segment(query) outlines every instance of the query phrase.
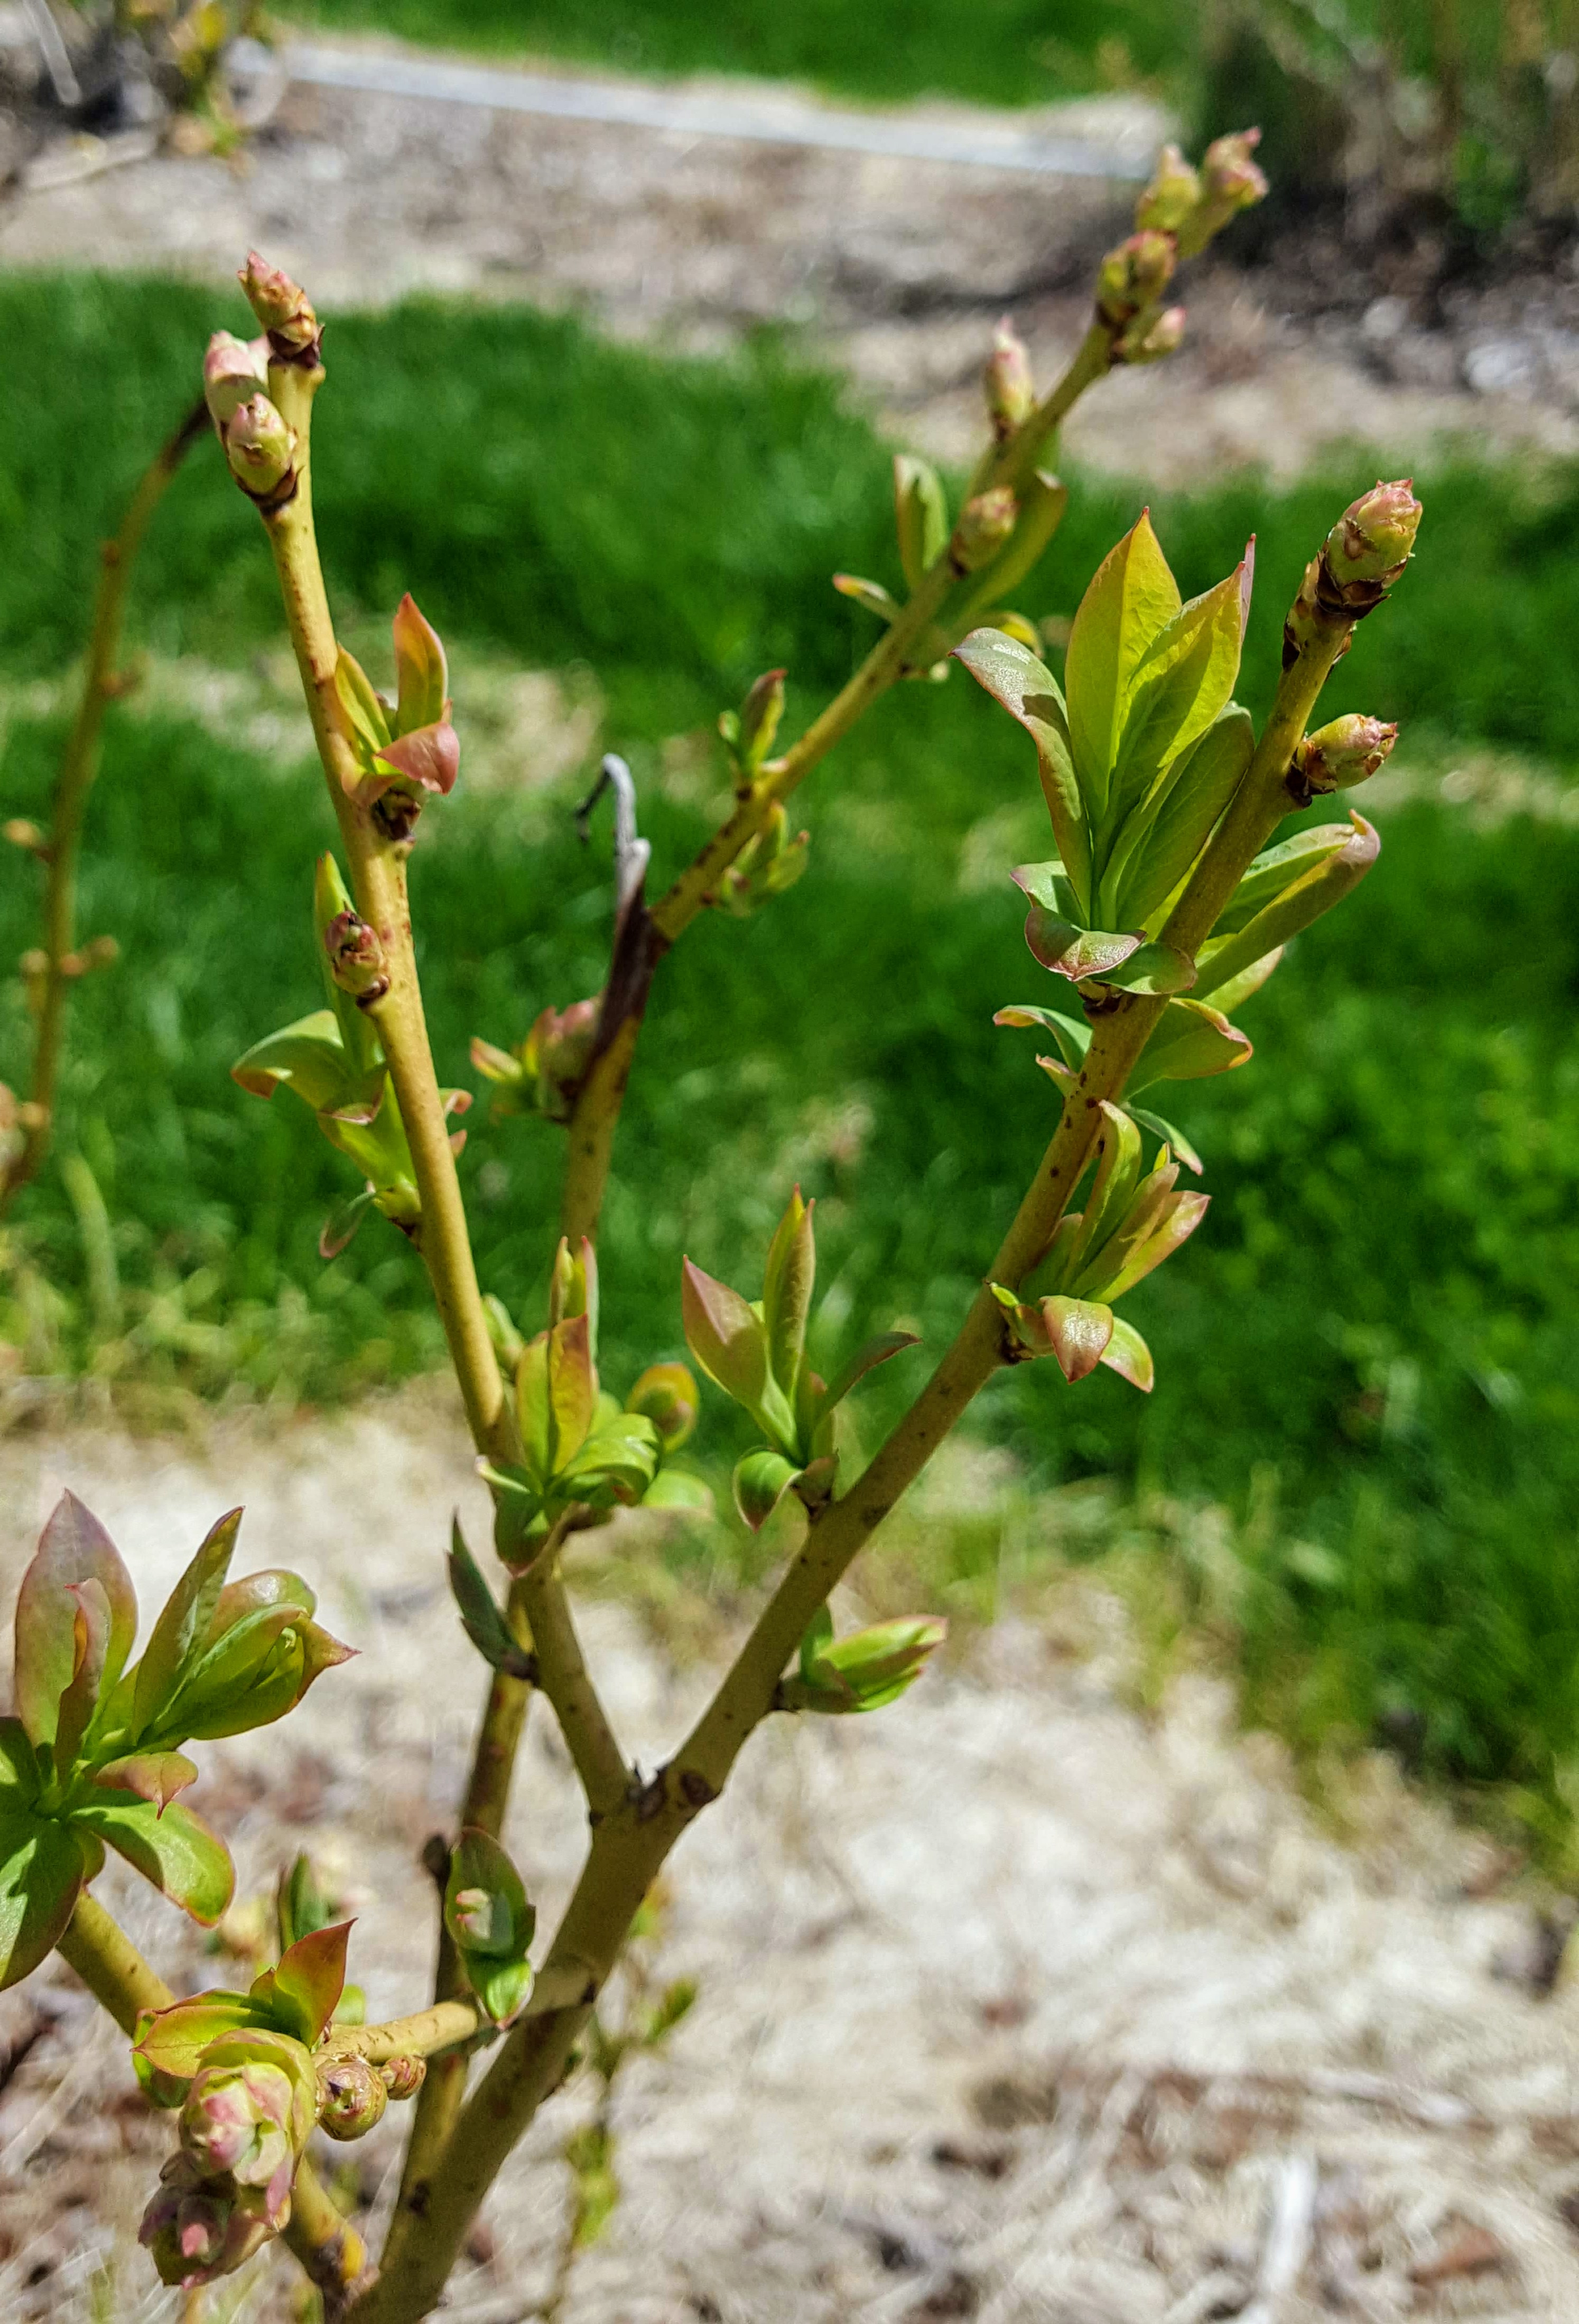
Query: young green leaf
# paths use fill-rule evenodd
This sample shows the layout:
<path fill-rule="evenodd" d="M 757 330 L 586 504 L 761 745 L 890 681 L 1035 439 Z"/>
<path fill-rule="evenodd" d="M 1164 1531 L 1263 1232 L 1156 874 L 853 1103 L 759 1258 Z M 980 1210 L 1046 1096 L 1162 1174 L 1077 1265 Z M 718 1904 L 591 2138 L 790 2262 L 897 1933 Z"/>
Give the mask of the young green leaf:
<path fill-rule="evenodd" d="M 235 1544 L 243 1512 L 238 1507 L 224 1515 L 209 1531 L 160 1613 L 147 1647 L 136 1669 L 134 1719 L 135 1733 L 141 1737 L 154 1729 L 158 1716 L 189 1675 L 208 1646 Z"/>
<path fill-rule="evenodd" d="M 130 1754 L 103 1764 L 94 1771 L 93 1781 L 98 1787 L 128 1793 L 162 1811 L 173 1798 L 197 1780 L 199 1770 L 193 1762 L 179 1751 Z"/>
<path fill-rule="evenodd" d="M 91 1796 L 71 1809 L 72 1827 L 88 1831 L 115 1849 L 135 1869 L 202 1925 L 214 1925 L 228 1907 L 234 1892 L 235 1870 L 224 1843 L 195 1812 L 178 1801 L 161 1809 L 145 1800 L 112 1794 L 101 1798 Z"/>
<path fill-rule="evenodd" d="M 1152 800 L 1135 811 L 1116 838 L 1103 885 L 1113 896 L 1113 918 L 1119 926 L 1139 926 L 1150 920 L 1187 879 L 1247 771 L 1254 751 L 1254 730 L 1249 713 L 1231 704 L 1192 747 L 1176 759 Z"/>
<path fill-rule="evenodd" d="M 1217 1009 L 1193 1000 L 1171 999 L 1127 1084 L 1132 1095 L 1159 1082 L 1209 1077 L 1242 1066 L 1253 1054 L 1251 1043 Z"/>
<path fill-rule="evenodd" d="M 303 1934 L 287 1949 L 277 1966 L 261 1974 L 254 1982 L 249 1994 L 269 2023 L 312 2047 L 332 2019 L 345 1985 L 346 1951 L 352 1922 L 346 1921 Z"/>
<path fill-rule="evenodd" d="M 1062 864 L 1074 890 L 1079 917 L 1090 918 L 1093 862 L 1087 807 L 1076 773 L 1076 759 L 1064 697 L 1053 675 L 1024 645 L 992 627 L 974 631 L 955 650 L 955 655 L 978 683 L 1029 732 L 1037 748 L 1039 776 Z"/>
<path fill-rule="evenodd" d="M 465 1632 L 489 1665 L 504 1675 L 525 1681 L 535 1676 L 535 1662 L 512 1635 L 463 1536 L 457 1517 L 452 1520 L 452 1540 L 448 1563 L 450 1583 Z"/>
<path fill-rule="evenodd" d="M 402 735 L 440 721 L 448 715 L 448 673 L 445 651 L 439 636 L 420 612 L 409 592 L 405 594 L 394 616 L 392 625 L 398 692 L 396 731 Z"/>
<path fill-rule="evenodd" d="M 1196 997 L 1203 1000 L 1217 992 L 1343 899 L 1371 869 L 1380 851 L 1380 835 L 1364 819 L 1354 814 L 1346 844 L 1325 856 L 1286 887 L 1235 934 L 1210 940 L 1198 954 Z"/>
<path fill-rule="evenodd" d="M 1138 676 L 1150 650 L 1182 612 L 1180 595 L 1150 523 L 1149 511 L 1144 511 L 1137 523 L 1103 561 L 1076 614 L 1066 657 L 1068 727 L 1087 815 L 1094 825 L 1106 819 L 1111 780 Z"/>
<path fill-rule="evenodd" d="M 753 1411 L 762 1402 L 770 1374 L 765 1328 L 746 1301 L 730 1287 L 709 1276 L 686 1258 L 682 1270 L 682 1312 L 686 1341 L 693 1357 L 704 1373 L 736 1402 Z"/>
<path fill-rule="evenodd" d="M 217 2039 L 266 2024 L 265 2015 L 251 1996 L 222 1989 L 213 1989 L 178 2002 L 164 2010 L 146 2014 L 140 2022 L 133 2053 L 134 2067 L 146 2089 L 151 2080 L 182 2087 L 166 2090 L 153 2101 L 163 2105 L 180 2104 L 184 2085 L 195 2077 L 205 2052 Z"/>
<path fill-rule="evenodd" d="M 767 1335 L 769 1365 L 773 1377 L 788 1399 L 794 1402 L 815 1280 L 816 1262 L 812 1205 L 804 1204 L 798 1185 L 773 1236 L 767 1257 L 762 1299 L 762 1323 Z"/>
<path fill-rule="evenodd" d="M 760 1531 L 799 1472 L 792 1462 L 777 1452 L 764 1449 L 746 1454 L 737 1464 L 732 1480 L 733 1494 L 741 1517 L 753 1532 Z"/>
<path fill-rule="evenodd" d="M 74 1833 L 64 1825 L 35 1815 L 7 1792 L 0 1803 L 0 1990 L 26 1978 L 54 1948 L 71 1917 L 85 1875 L 84 1854 Z"/>
<path fill-rule="evenodd" d="M 910 1348 L 920 1344 L 919 1335 L 901 1329 L 877 1334 L 863 1344 L 843 1367 L 821 1401 L 821 1415 L 831 1413 L 869 1372 Z"/>
<path fill-rule="evenodd" d="M 924 461 L 905 454 L 895 455 L 893 466 L 896 524 L 901 567 L 909 588 L 912 594 L 946 544 L 949 528 L 946 504 L 940 482 L 935 471 Z"/>
<path fill-rule="evenodd" d="M 353 735 L 369 757 L 382 752 L 392 739 L 387 709 L 356 659 L 343 648 L 338 652 L 335 675 L 336 694 Z"/>
<path fill-rule="evenodd" d="M 505 2023 L 517 2015 L 530 1996 L 534 1976 L 527 1956 L 535 1927 L 535 1914 L 511 1858 L 496 1840 L 479 1829 L 465 1829 L 451 1857 L 444 1905 L 445 1923 L 475 1995 L 495 2023 Z"/>
<path fill-rule="evenodd" d="M 52 1511 L 19 1589 L 15 1617 L 14 1706 L 31 1739 L 38 1745 L 54 1742 L 61 1699 L 79 1669 L 78 1625 L 80 1605 L 69 1593 L 72 1584 L 94 1580 L 104 1591 L 108 1620 L 98 1689 L 106 1697 L 120 1675 L 135 1634 L 137 1609 L 131 1577 L 107 1534 L 75 1496 L 67 1491 Z"/>

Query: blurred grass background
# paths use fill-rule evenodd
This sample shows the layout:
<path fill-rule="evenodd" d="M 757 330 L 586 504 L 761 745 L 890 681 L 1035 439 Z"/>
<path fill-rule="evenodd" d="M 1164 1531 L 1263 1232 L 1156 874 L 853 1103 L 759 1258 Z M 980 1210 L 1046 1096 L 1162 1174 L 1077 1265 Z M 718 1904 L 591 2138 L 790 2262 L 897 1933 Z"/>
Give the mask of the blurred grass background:
<path fill-rule="evenodd" d="M 1070 1392 L 1044 1364 L 1003 1375 L 973 1424 L 1018 1455 L 1033 1487 L 1109 1478 L 1127 1496 L 1216 1499 L 1230 1513 L 1236 1649 L 1270 1715 L 1301 1733 L 1388 1731 L 1456 1777 L 1519 1783 L 1556 1815 L 1579 1756 L 1579 826 L 1415 806 L 1387 815 L 1381 863 L 1352 901 L 1307 936 L 1243 1019 L 1259 1051 L 1247 1072 L 1166 1093 L 1205 1158 L 1214 1208 L 1188 1250 L 1131 1298 L 1160 1373 L 1150 1401 L 1104 1373 Z M 1046 840 L 1026 740 L 957 675 L 884 701 L 796 803 L 814 835 L 808 877 L 753 922 L 708 918 L 665 964 L 625 1115 L 605 1234 L 605 1376 L 622 1388 L 642 1361 L 677 1351 L 680 1251 L 754 1293 L 766 1235 L 793 1178 L 817 1197 L 825 1346 L 910 1318 L 935 1353 L 953 1329 L 1053 1122 L 1031 1037 L 992 1028 L 996 1005 L 1039 996 L 1006 871 Z M 865 650 L 870 629 L 827 586 L 836 567 L 893 579 L 885 451 L 836 391 L 765 337 L 736 361 L 680 364 L 601 344 L 569 319 L 418 304 L 333 324 L 314 450 L 319 525 L 338 616 L 381 624 L 408 586 L 465 661 L 582 670 L 602 693 L 603 742 L 633 759 L 660 888 L 709 828 L 705 730 L 762 668 L 789 664 L 792 733 Z M 95 1363 L 204 1388 L 322 1398 L 412 1370 L 440 1355 L 420 1268 L 377 1220 L 328 1268 L 314 1251 L 319 1223 L 351 1180 L 300 1107 L 244 1097 L 226 1069 L 251 1040 L 321 1002 L 309 923 L 309 864 L 331 822 L 311 763 L 134 704 L 115 708 L 87 835 L 82 931 L 116 935 L 124 958 L 76 992 L 60 1146 L 86 1158 L 109 1213 L 122 1321 L 57 1169 L 25 1197 L 8 1242 L 5 1324 L 35 1365 Z M 59 678 L 81 646 L 95 554 L 143 460 L 187 401 L 207 331 L 242 314 L 192 289 L 78 278 L 0 283 L 5 343 L 29 355 L 0 375 L 0 637 L 14 677 Z M 1455 467 L 1429 478 L 1419 559 L 1334 678 L 1328 703 L 1400 718 L 1417 754 L 1482 742 L 1571 768 L 1579 752 L 1579 476 Z M 570 833 L 579 775 L 455 799 L 425 817 L 412 873 L 425 988 L 442 1074 L 471 1085 L 467 1037 L 518 1040 L 540 1008 L 596 990 L 608 936 L 606 831 L 585 854 Z M 284 642 L 265 544 L 205 443 L 174 487 L 141 568 L 132 643 L 242 669 Z M 1277 493 L 1251 480 L 1152 507 L 1187 593 L 1221 577 L 1254 529 L 1260 560 L 1242 698 L 1265 708 L 1283 613 L 1307 556 L 1374 466 L 1362 454 Z M 532 1318 L 553 1238 L 560 1132 L 477 1109 L 464 1163 L 485 1283 Z M 1032 613 L 1067 612 L 1143 495 L 1110 480 L 1077 479 L 1070 515 L 1025 600 Z M 60 748 L 65 713 L 20 683 L 5 695 L 4 812 L 39 812 Z M 20 854 L 0 867 L 0 957 L 36 941 L 36 870 Z M 0 1073 L 23 1072 L 26 1025 L 16 981 L 0 990 Z M 869 1427 L 906 1388 L 896 1364 L 868 1399 Z M 728 1454 L 730 1417 L 709 1399 L 710 1449 Z"/>

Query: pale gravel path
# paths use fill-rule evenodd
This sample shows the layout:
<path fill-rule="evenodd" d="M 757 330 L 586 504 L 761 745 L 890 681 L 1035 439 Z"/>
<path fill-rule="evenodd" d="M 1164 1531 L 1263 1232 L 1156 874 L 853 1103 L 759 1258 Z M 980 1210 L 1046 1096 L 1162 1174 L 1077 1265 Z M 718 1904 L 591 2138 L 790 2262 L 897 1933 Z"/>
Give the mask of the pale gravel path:
<path fill-rule="evenodd" d="M 1281 2323 L 1427 2314 L 1541 2320 L 1579 2313 L 1579 2241 L 1556 2209 L 1579 2175 L 1579 1996 L 1536 2001 L 1488 1969 L 1526 1931 L 1526 1906 L 1459 1893 L 1486 1849 L 1373 1774 L 1363 1848 L 1350 1853 L 1314 1825 L 1268 1748 L 1233 1738 L 1221 1694 L 1196 1682 L 1148 1725 L 1114 1692 L 1122 1646 L 1113 1623 L 1094 1660 L 1063 1658 L 1030 1627 L 989 1639 L 965 1676 L 935 1676 L 893 1711 L 864 1721 L 778 1724 L 753 1743 L 724 1803 L 703 1819 L 676 1859 L 666 1973 L 695 1975 L 703 1997 L 664 2060 L 631 2074 L 619 2106 L 625 2206 L 577 2275 L 568 2324 L 813 2324 L 971 2314 L 1001 2324 L 1156 2324 L 1244 2307 L 1276 2196 L 1316 2165 L 1315 2249 Z M 0 1442 L 8 1586 L 50 1496 L 69 1480 L 115 1530 L 150 1606 L 220 1508 L 244 1499 L 243 1564 L 289 1560 L 323 1589 L 327 1619 L 364 1651 L 288 1727 L 213 1751 L 209 1801 L 235 1829 L 245 1878 L 261 1881 L 303 1840 L 345 1880 L 360 1920 L 355 1960 L 376 2014 L 408 2006 L 425 1972 L 431 1909 L 414 1855 L 454 1793 L 480 1674 L 439 1586 L 439 1554 L 455 1499 L 485 1526 L 447 1388 L 428 1385 L 334 1423 L 222 1423 L 208 1444 L 139 1443 L 95 1428 Z M 0 2194 L 0 2231 L 64 2203 L 78 2255 L 118 2237 L 125 2314 L 152 2317 L 128 2218 L 155 2164 L 146 2146 L 83 2172 L 105 2141 L 70 2098 L 20 2192 Z M 586 2102 L 575 2086 L 544 2115 L 490 2206 L 494 2255 L 458 2281 L 453 2319 L 515 2324 L 541 2287 L 564 2197 L 557 2145 Z M 649 1766 L 681 1730 L 706 1673 L 675 1669 L 616 1607 L 592 1605 L 586 1624 L 623 1734 Z M 545 1906 L 565 1893 L 579 1849 L 562 1749 L 535 1714 L 509 1838 Z M 84 2034 L 42 2044 L 0 2105 L 0 2153 L 49 2100 Z M 1493 2232 L 1505 2264 L 1426 2292 L 1408 2274 L 1475 2227 Z M 88 2312 L 58 2272 L 14 2309 L 76 2323 Z M 162 1961 L 180 1941 L 173 1914 L 150 1901 L 136 1917 Z M 388 2151 L 360 2152 L 370 2192 Z M 216 1976 L 188 1944 L 189 1973 Z"/>
<path fill-rule="evenodd" d="M 254 243 L 307 280 L 325 313 L 423 289 L 582 309 L 605 329 L 678 348 L 718 348 L 765 321 L 791 324 L 808 350 L 846 372 L 882 426 L 949 458 L 967 458 L 979 442 L 978 372 L 995 314 L 1011 307 L 1047 379 L 1083 332 L 1095 255 L 1123 231 L 1132 188 L 992 168 L 592 120 L 549 118 L 418 97 L 298 86 L 243 168 L 166 156 L 25 195 L 0 208 L 0 266 L 159 267 L 221 281 Z M 1579 336 L 1520 309 L 1487 323 L 1488 378 L 1508 376 L 1505 392 L 1469 394 L 1459 382 L 1455 348 L 1439 335 L 1413 334 L 1367 358 L 1353 327 L 1297 324 L 1280 313 L 1276 286 L 1198 267 L 1185 288 L 1193 310 L 1190 343 L 1178 361 L 1126 374 L 1086 399 L 1067 433 L 1071 451 L 1086 461 L 1168 486 L 1251 463 L 1288 477 L 1335 442 L 1362 439 L 1407 466 L 1442 436 L 1564 453 L 1579 450 Z M 983 140 L 1062 136 L 1132 154 L 1164 133 L 1155 108 L 1122 97 L 1015 115 L 937 106 L 887 117 Z M 706 82 L 679 84 L 678 103 L 806 108 L 801 93 Z M 402 52 L 376 42 L 345 52 L 374 58 Z"/>

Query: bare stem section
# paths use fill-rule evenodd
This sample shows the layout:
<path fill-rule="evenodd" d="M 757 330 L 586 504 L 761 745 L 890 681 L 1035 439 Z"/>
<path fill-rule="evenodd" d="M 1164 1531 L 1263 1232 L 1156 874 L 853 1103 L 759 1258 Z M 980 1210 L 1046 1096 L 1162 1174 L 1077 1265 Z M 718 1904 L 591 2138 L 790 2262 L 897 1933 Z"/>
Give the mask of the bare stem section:
<path fill-rule="evenodd" d="M 29 1001 L 35 1017 L 36 1033 L 30 1089 L 16 1111 L 21 1143 L 0 1177 L 0 1215 L 42 1167 L 52 1140 L 69 996 L 72 983 L 95 962 L 76 949 L 77 878 L 86 806 L 100 766 L 103 723 L 107 706 L 134 682 L 119 667 L 127 595 L 134 565 L 159 503 L 191 447 L 207 429 L 208 413 L 200 399 L 157 454 L 137 485 L 117 532 L 104 547 L 79 702 L 56 781 L 47 834 L 8 833 L 38 853 L 45 868 L 42 946 L 23 963 Z"/>

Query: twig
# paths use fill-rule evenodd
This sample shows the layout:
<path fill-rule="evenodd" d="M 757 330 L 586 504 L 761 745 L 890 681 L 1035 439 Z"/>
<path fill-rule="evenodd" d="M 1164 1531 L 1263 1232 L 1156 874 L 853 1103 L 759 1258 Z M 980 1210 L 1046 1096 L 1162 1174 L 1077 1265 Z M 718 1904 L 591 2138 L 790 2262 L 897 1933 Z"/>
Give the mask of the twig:
<path fill-rule="evenodd" d="M 1288 2156 L 1279 2173 L 1270 2223 L 1253 2301 L 1242 2312 L 1241 2324 L 1276 2324 L 1305 2269 L 1312 2246 L 1319 2172 L 1313 2155 L 1302 2151 Z"/>
<path fill-rule="evenodd" d="M 75 954 L 77 872 L 85 808 L 99 767 L 101 733 L 106 704 L 126 689 L 127 679 L 117 670 L 130 572 L 156 508 L 189 448 L 208 428 L 206 406 L 199 401 L 142 475 L 115 536 L 104 546 L 80 700 L 56 780 L 48 834 L 37 848 L 46 865 L 42 967 L 28 982 L 37 1024 L 30 1093 L 17 1111 L 23 1143 L 0 1178 L 0 1214 L 42 1166 L 52 1139 L 68 989 L 85 964 Z"/>

